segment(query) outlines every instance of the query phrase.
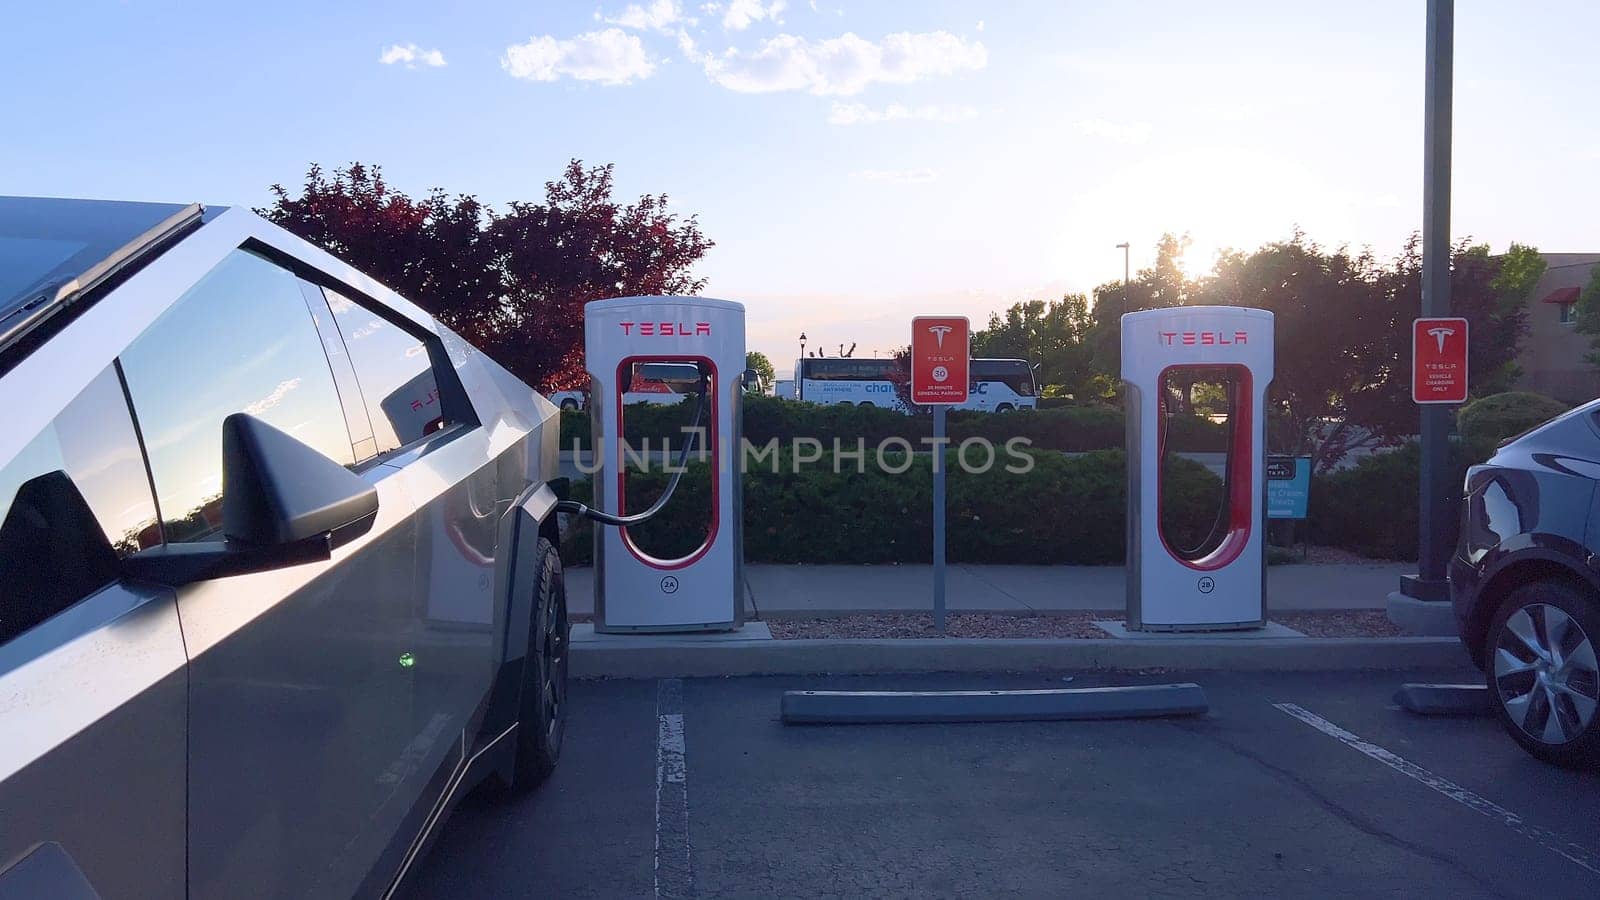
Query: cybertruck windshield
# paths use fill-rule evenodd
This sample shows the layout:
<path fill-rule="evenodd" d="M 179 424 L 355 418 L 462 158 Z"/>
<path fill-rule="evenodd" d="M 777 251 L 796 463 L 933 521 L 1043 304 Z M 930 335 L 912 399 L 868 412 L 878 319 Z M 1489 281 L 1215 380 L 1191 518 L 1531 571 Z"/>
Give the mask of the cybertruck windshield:
<path fill-rule="evenodd" d="M 141 247 L 159 239 L 184 220 L 188 211 L 199 214 L 198 208 L 178 204 L 9 197 L 0 197 L 0 339 L 11 335 L 45 312 L 64 290 L 87 288 L 90 282 L 113 272 L 117 264 L 136 254 Z"/>

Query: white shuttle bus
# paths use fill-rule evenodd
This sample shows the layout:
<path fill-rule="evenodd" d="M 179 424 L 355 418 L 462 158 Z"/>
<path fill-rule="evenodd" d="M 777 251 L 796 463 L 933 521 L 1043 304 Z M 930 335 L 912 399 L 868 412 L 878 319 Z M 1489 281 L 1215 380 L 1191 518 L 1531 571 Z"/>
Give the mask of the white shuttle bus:
<path fill-rule="evenodd" d="M 866 359 L 830 357 L 801 359 L 796 362 L 797 399 L 805 402 L 879 407 L 906 411 L 900 402 L 891 379 L 895 364 L 894 359 L 880 358 Z M 1033 372 L 1026 360 L 1018 359 L 972 359 L 971 364 L 972 387 L 968 402 L 955 408 L 1000 412 L 1037 408 L 1037 390 Z"/>

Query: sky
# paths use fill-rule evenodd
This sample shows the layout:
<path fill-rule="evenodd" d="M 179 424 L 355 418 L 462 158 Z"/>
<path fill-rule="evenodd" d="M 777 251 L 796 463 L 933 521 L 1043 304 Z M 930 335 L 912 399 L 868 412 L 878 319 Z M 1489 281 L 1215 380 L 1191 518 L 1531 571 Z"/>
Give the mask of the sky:
<path fill-rule="evenodd" d="M 1152 262 L 1162 232 L 1190 235 L 1186 269 L 1205 272 L 1221 248 L 1251 248 L 1301 229 L 1322 245 L 1368 246 L 1388 256 L 1421 224 L 1424 2 L 1369 2 L 988 2 L 859 0 L 571 2 L 204 3 L 169 0 L 71 1 L 8 7 L 0 37 L 0 193 L 265 205 L 270 184 L 298 185 L 309 164 L 381 163 L 391 185 L 416 195 L 436 186 L 496 203 L 537 198 L 569 159 L 615 164 L 619 194 L 665 193 L 717 243 L 697 269 L 709 279 L 705 294 L 747 303 L 749 344 L 790 370 L 801 331 L 831 354 L 853 342 L 867 356 L 905 344 L 912 314 L 966 314 L 980 327 L 992 311 L 1121 278 L 1123 240 L 1135 270 Z M 1513 239 L 1551 252 L 1600 250 L 1600 117 L 1593 115 L 1600 77 L 1592 52 L 1600 4 L 1547 0 L 1523 5 L 1463 0 L 1457 4 L 1453 232 L 1502 248 Z"/>

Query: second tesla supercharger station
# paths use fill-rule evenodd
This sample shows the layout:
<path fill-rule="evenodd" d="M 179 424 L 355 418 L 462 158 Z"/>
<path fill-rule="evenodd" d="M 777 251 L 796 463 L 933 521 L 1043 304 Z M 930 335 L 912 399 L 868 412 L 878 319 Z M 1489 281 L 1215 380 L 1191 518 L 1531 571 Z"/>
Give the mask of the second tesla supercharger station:
<path fill-rule="evenodd" d="M 640 365 L 666 363 L 694 365 L 707 377 L 710 388 L 701 424 L 702 435 L 692 459 L 704 459 L 711 464 L 711 522 L 703 544 L 677 559 L 659 559 L 639 547 L 625 528 L 594 524 L 594 543 L 596 631 L 603 632 L 673 632 L 735 630 L 743 624 L 743 562 L 741 482 L 739 471 L 741 402 L 745 361 L 745 311 L 740 303 L 699 297 L 657 296 L 599 300 L 585 305 L 586 359 L 591 380 L 590 411 L 598 470 L 592 477 L 594 509 L 617 516 L 631 512 L 625 506 L 624 394 L 631 390 Z M 651 466 L 663 465 L 660 449 L 652 444 Z M 683 398 L 686 426 L 696 397 Z M 687 435 L 674 436 L 671 464 Z M 644 448 L 634 446 L 631 459 L 638 459 Z"/>
<path fill-rule="evenodd" d="M 1266 393 L 1274 375 L 1274 321 L 1270 311 L 1238 307 L 1191 306 L 1126 313 L 1121 320 L 1122 378 L 1125 384 L 1128 463 L 1127 580 L 1127 620 L 1129 629 L 1151 631 L 1220 630 L 1259 627 L 1265 625 L 1265 441 Z M 1214 522 L 1198 543 L 1168 533 L 1162 522 L 1162 476 L 1167 452 L 1168 407 L 1196 382 L 1220 386 L 1226 412 L 1226 448 L 1222 464 L 1223 496 Z"/>

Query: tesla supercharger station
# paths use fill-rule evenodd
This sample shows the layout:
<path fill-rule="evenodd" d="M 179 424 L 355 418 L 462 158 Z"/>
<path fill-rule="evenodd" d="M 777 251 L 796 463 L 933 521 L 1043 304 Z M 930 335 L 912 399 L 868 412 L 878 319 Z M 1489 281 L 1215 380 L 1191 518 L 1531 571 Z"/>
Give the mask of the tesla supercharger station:
<path fill-rule="evenodd" d="M 703 543 L 685 556 L 662 560 L 639 548 L 626 528 L 594 524 L 594 542 L 596 631 L 605 632 L 663 632 L 731 630 L 742 626 L 743 547 L 741 481 L 739 475 L 741 401 L 745 354 L 744 308 L 740 303 L 697 297 L 659 296 L 610 299 L 586 304 L 586 360 L 591 379 L 590 410 L 598 469 L 592 477 L 594 509 L 615 515 L 626 515 L 624 421 L 627 411 L 623 399 L 641 365 L 661 363 L 693 364 L 708 374 L 710 388 L 701 424 L 704 433 L 692 459 L 706 459 L 712 466 L 710 527 Z M 697 398 L 685 397 L 685 426 Z M 673 462 L 686 436 L 673 438 Z M 650 465 L 661 466 L 660 453 Z M 644 448 L 634 447 L 634 460 Z"/>
<path fill-rule="evenodd" d="M 1127 620 L 1129 629 L 1152 631 L 1219 630 L 1258 627 L 1265 625 L 1265 397 L 1274 374 L 1273 315 L 1266 310 L 1197 305 L 1128 313 L 1121 318 L 1122 379 L 1125 383 L 1128 462 L 1127 579 Z M 1167 427 L 1169 407 L 1197 383 L 1218 387 L 1227 414 L 1222 498 L 1210 527 L 1183 537 L 1162 518 L 1162 477 L 1168 452 Z"/>

